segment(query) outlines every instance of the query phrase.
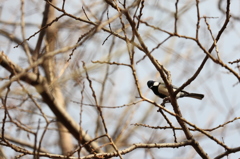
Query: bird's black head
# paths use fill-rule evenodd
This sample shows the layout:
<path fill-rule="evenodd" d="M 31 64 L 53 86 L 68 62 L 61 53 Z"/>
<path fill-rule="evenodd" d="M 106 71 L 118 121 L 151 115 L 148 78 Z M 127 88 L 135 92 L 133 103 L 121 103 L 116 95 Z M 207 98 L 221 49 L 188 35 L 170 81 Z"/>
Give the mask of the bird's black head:
<path fill-rule="evenodd" d="M 147 83 L 148 87 L 151 89 L 153 86 L 155 81 L 151 80 L 150 79 Z"/>

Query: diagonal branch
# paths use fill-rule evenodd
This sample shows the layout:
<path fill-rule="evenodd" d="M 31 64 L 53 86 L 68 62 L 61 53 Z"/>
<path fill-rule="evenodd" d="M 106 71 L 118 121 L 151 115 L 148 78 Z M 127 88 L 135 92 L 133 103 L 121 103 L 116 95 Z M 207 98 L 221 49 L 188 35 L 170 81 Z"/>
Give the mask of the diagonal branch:
<path fill-rule="evenodd" d="M 202 158 L 209 158 L 209 157 L 199 144 L 193 137 L 193 136 L 187 126 L 181 119 L 182 115 L 176 100 L 176 95 L 175 95 L 171 86 L 171 83 L 169 79 L 167 79 L 166 73 L 165 73 L 163 68 L 153 56 L 152 56 L 144 42 L 141 36 L 135 28 L 135 24 L 132 20 L 131 17 L 127 11 L 123 11 L 123 13 L 126 17 L 126 18 L 129 22 L 132 28 L 132 29 L 138 40 L 143 49 L 143 51 L 148 57 L 160 74 L 164 82 L 165 83 L 169 93 L 170 94 L 171 102 L 172 105 L 175 113 L 179 115 L 177 116 L 176 117 L 176 118 L 178 122 L 181 126 L 187 139 L 189 140 L 193 140 L 192 145 L 193 147 Z"/>
<path fill-rule="evenodd" d="M 23 72 L 24 70 L 19 66 L 10 61 L 4 53 L 2 52 L 0 55 L 0 65 L 10 72 L 12 74 L 16 74 L 12 77 L 19 75 L 17 74 L 22 74 L 22 76 L 19 76 L 19 79 L 35 87 L 35 88 L 41 96 L 43 100 L 49 107 L 55 115 L 56 116 L 58 121 L 62 123 L 74 137 L 78 140 L 79 140 L 80 135 L 82 140 L 83 141 L 79 141 L 83 144 L 92 140 L 92 139 L 85 131 L 81 129 L 80 133 L 79 130 L 80 130 L 79 126 L 65 110 L 60 106 L 58 101 L 55 98 L 51 92 L 47 83 L 46 79 L 41 76 L 35 74 L 30 72 Z M 98 145 L 94 142 L 90 142 L 90 144 L 85 146 L 88 152 L 92 153 L 95 152 L 101 152 L 101 151 L 98 147 Z"/>

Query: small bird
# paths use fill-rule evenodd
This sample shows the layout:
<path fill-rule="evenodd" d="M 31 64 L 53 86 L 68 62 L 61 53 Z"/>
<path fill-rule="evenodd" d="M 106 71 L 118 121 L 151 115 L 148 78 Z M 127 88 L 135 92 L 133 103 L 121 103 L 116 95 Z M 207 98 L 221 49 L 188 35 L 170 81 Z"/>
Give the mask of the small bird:
<path fill-rule="evenodd" d="M 158 82 L 151 80 L 150 79 L 147 83 L 148 87 L 154 92 L 154 94 L 161 98 L 164 98 L 169 96 L 169 93 L 167 88 L 164 83 Z M 189 97 L 201 100 L 205 97 L 204 96 L 203 94 L 194 93 L 190 93 L 183 90 L 181 90 L 176 96 L 176 98 L 187 97 Z M 173 87 L 173 91 L 176 91 L 178 88 L 174 86 Z"/>

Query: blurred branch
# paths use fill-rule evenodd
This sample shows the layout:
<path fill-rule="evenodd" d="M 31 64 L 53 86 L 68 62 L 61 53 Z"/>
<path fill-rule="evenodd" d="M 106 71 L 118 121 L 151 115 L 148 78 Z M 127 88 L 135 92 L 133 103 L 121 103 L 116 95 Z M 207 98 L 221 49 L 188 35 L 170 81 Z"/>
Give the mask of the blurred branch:
<path fill-rule="evenodd" d="M 2 35 L 11 41 L 16 42 L 14 43 L 18 44 L 22 42 L 22 40 L 18 38 L 13 34 L 6 31 L 2 29 L 0 29 L 0 34 Z M 28 48 L 29 46 L 29 51 L 32 52 L 33 52 L 33 50 L 29 45 Z M 24 47 L 22 44 L 21 46 L 23 49 L 24 51 Z"/>
<path fill-rule="evenodd" d="M 144 124 L 140 124 L 136 123 L 132 125 L 137 126 L 141 126 L 153 129 L 171 129 L 178 130 L 182 130 L 182 128 L 170 126 L 171 127 L 165 126 L 152 126 Z M 235 121 L 235 120 L 239 120 L 240 118 L 240 117 L 235 117 L 235 118 L 224 123 L 216 127 L 212 128 L 202 128 L 203 131 L 212 131 L 216 130 L 220 128 L 222 128 L 228 124 L 229 124 Z M 194 131 L 199 131 L 196 129 L 189 128 L 189 130 Z"/>
<path fill-rule="evenodd" d="M 104 24 L 104 25 L 103 25 L 99 24 L 98 23 L 98 22 L 95 23 L 91 21 L 83 19 L 84 18 L 80 18 L 68 13 L 64 10 L 61 9 L 56 6 L 55 6 L 48 0 L 44 0 L 46 1 L 53 7 L 59 11 L 63 13 L 62 16 L 67 16 L 76 20 L 89 24 L 96 26 L 101 26 L 98 28 L 98 32 L 101 28 L 104 31 L 109 33 L 125 41 L 126 40 L 124 36 L 122 36 L 116 32 L 115 32 L 110 29 L 105 28 L 104 26 L 105 24 L 106 25 L 110 24 L 106 21 Z M 141 46 L 136 43 L 135 42 L 128 39 L 131 43 L 132 44 L 139 49 L 142 50 Z M 118 17 L 122 17 L 119 15 L 117 15 L 116 18 Z M 111 1 L 110 3 L 112 4 Z M 114 17 L 113 19 L 115 19 Z"/>
<path fill-rule="evenodd" d="M 25 21 L 24 16 L 25 18 L 24 5 L 24 0 L 21 0 L 21 30 L 22 38 L 25 39 Z M 28 59 L 28 61 L 30 65 L 32 64 L 31 53 L 28 45 L 25 41 L 23 44 L 24 49 Z"/>
<path fill-rule="evenodd" d="M 47 105 L 48 105 L 55 115 L 57 117 L 58 121 L 62 123 L 77 140 L 79 140 L 79 136 L 82 136 L 82 144 L 92 140 L 90 136 L 84 131 L 79 132 L 79 127 L 77 123 L 73 120 L 69 114 L 67 114 L 65 110 L 59 105 L 58 100 L 57 102 L 53 96 L 53 95 L 49 89 L 49 87 L 44 78 L 39 75 L 37 75 L 33 73 L 27 72 L 23 72 L 24 70 L 9 60 L 6 55 L 5 56 L 3 52 L 1 52 L 0 59 L 0 65 L 6 69 L 13 74 L 16 72 L 17 74 L 11 78 L 17 77 L 16 78 L 16 80 L 19 79 L 35 87 L 38 92 L 42 97 L 42 98 Z M 93 142 L 88 145 L 85 145 L 87 150 L 91 153 L 93 152 L 97 152 L 101 151 L 98 148 L 97 144 Z"/>
<path fill-rule="evenodd" d="M 119 153 L 123 155 L 124 154 L 126 154 L 136 149 L 143 148 L 159 148 L 157 149 L 162 148 L 175 148 L 184 147 L 190 145 L 195 141 L 191 140 L 186 140 L 186 141 L 175 143 L 162 143 L 146 144 L 142 143 L 134 144 L 131 146 L 123 150 L 119 151 Z M 99 153 L 95 155 L 90 155 L 83 157 L 80 158 L 83 159 L 91 159 L 93 157 L 105 157 L 103 158 L 112 157 L 117 157 L 118 155 L 118 153 L 117 152 L 114 152 L 110 153 Z"/>
<path fill-rule="evenodd" d="M 239 152 L 240 151 L 240 147 L 235 147 L 237 148 L 233 148 L 229 149 L 223 153 L 215 157 L 214 159 L 219 159 L 223 158 L 223 157 L 228 155 L 232 153 Z"/>
<path fill-rule="evenodd" d="M 82 61 L 84 69 L 85 70 L 87 79 L 89 83 L 89 87 L 91 88 L 93 98 L 94 98 L 96 106 L 103 124 L 105 132 L 107 137 L 111 143 L 111 144 L 116 151 L 119 157 L 122 159 L 122 158 L 121 154 L 120 154 L 118 149 L 114 143 L 114 142 L 110 136 L 109 137 L 108 131 L 103 115 L 101 108 L 102 107 L 99 107 L 95 92 L 92 86 L 92 82 L 89 77 L 87 70 L 85 66 L 85 63 L 83 62 Z"/>

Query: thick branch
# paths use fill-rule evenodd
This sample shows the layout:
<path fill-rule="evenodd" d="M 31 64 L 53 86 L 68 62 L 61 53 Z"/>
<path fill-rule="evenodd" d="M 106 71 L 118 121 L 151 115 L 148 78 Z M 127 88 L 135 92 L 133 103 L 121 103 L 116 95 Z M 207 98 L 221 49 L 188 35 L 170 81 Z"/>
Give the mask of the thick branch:
<path fill-rule="evenodd" d="M 19 66 L 10 61 L 4 53 L 2 52 L 0 55 L 0 65 L 10 72 L 12 74 L 15 76 L 18 74 L 24 74 L 18 78 L 21 80 L 33 86 L 34 86 L 41 96 L 43 100 L 50 108 L 57 118 L 57 120 L 63 124 L 74 137 L 78 140 L 79 140 L 80 135 L 82 140 L 83 141 L 79 141 L 83 144 L 84 144 L 92 140 L 91 138 L 86 132 L 79 128 L 79 126 L 70 116 L 59 104 L 57 100 L 56 101 L 54 97 L 49 89 L 49 85 L 47 84 L 46 79 L 41 76 L 35 74 L 30 72 L 23 72 L 24 70 Z M 100 152 L 96 143 L 94 142 L 90 142 L 88 146 L 88 144 L 84 147 L 91 153 L 96 152 Z M 81 132 L 78 131 L 81 130 Z"/>

